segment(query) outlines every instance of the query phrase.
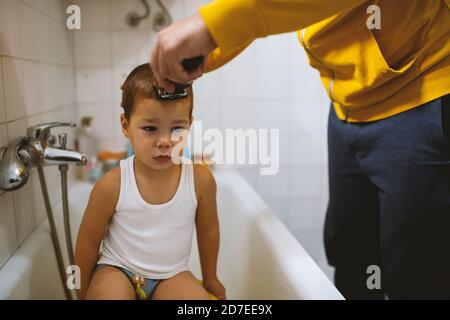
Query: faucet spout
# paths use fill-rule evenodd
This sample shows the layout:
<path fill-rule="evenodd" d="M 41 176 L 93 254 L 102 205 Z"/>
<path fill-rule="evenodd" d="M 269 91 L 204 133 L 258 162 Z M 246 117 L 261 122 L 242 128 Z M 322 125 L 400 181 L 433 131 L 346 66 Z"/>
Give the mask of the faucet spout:
<path fill-rule="evenodd" d="M 70 164 L 85 165 L 87 162 L 87 156 L 83 154 L 76 151 L 57 148 L 51 147 L 46 147 L 44 150 L 43 166 L 47 166 L 63 164 Z"/>

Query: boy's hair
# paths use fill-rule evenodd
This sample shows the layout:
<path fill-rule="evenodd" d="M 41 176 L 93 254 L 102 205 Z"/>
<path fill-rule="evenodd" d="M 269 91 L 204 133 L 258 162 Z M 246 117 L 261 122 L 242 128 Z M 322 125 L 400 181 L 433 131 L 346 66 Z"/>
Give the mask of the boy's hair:
<path fill-rule="evenodd" d="M 154 86 L 158 86 L 150 65 L 149 63 L 144 63 L 132 70 L 121 87 L 122 91 L 122 99 L 121 106 L 124 110 L 125 117 L 129 120 L 132 112 L 135 99 L 138 95 L 147 98 L 158 100 L 158 98 L 154 91 Z M 186 89 L 190 103 L 189 119 L 192 115 L 193 105 L 193 94 L 192 85 L 189 85 Z"/>

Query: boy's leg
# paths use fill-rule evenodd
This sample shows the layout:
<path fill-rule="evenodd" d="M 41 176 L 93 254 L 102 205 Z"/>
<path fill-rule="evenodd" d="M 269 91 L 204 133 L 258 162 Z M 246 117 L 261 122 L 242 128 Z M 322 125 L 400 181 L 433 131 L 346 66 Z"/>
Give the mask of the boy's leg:
<path fill-rule="evenodd" d="M 168 279 L 161 280 L 157 285 L 152 293 L 150 298 L 154 300 L 210 300 L 209 294 L 206 290 L 189 271 L 185 271 L 179 273 L 172 277 Z"/>
<path fill-rule="evenodd" d="M 369 276 L 366 269 L 371 265 L 379 265 L 381 259 L 380 234 L 379 202 L 377 189 L 360 167 L 356 150 L 357 146 L 357 132 L 355 127 L 338 119 L 331 105 L 328 126 L 329 183 L 329 199 L 324 234 L 324 241 L 328 262 L 335 267 L 335 285 L 344 297 L 348 299 L 384 299 L 384 292 L 380 289 L 369 290 L 366 283 Z"/>
<path fill-rule="evenodd" d="M 95 272 L 90 283 L 85 299 L 88 300 L 133 300 L 137 297 L 135 291 L 128 277 L 118 268 L 111 266 L 103 266 Z"/>
<path fill-rule="evenodd" d="M 389 298 L 411 299 L 418 298 L 450 299 L 450 140 L 446 129 L 450 128 L 448 96 L 367 126 L 360 131 L 361 144 L 362 167 L 367 171 L 380 190 L 381 234 L 382 262 L 381 266 L 382 274 L 381 284 Z"/>

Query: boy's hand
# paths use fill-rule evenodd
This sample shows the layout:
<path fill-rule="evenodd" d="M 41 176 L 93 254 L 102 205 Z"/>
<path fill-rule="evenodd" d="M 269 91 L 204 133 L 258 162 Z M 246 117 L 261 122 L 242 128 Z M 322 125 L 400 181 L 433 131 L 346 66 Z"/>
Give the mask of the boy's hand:
<path fill-rule="evenodd" d="M 225 288 L 220 281 L 216 278 L 211 278 L 213 279 L 207 279 L 203 281 L 203 285 L 206 290 L 215 296 L 220 300 L 226 300 L 225 289 Z"/>

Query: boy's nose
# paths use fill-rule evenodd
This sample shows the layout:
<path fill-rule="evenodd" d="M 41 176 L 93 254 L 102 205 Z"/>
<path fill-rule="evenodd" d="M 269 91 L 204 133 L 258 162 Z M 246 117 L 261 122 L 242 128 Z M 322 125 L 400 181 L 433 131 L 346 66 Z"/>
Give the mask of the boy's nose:
<path fill-rule="evenodd" d="M 163 134 L 165 135 L 161 135 L 157 140 L 156 146 L 159 147 L 170 147 L 171 145 L 171 135 L 169 134 Z"/>

